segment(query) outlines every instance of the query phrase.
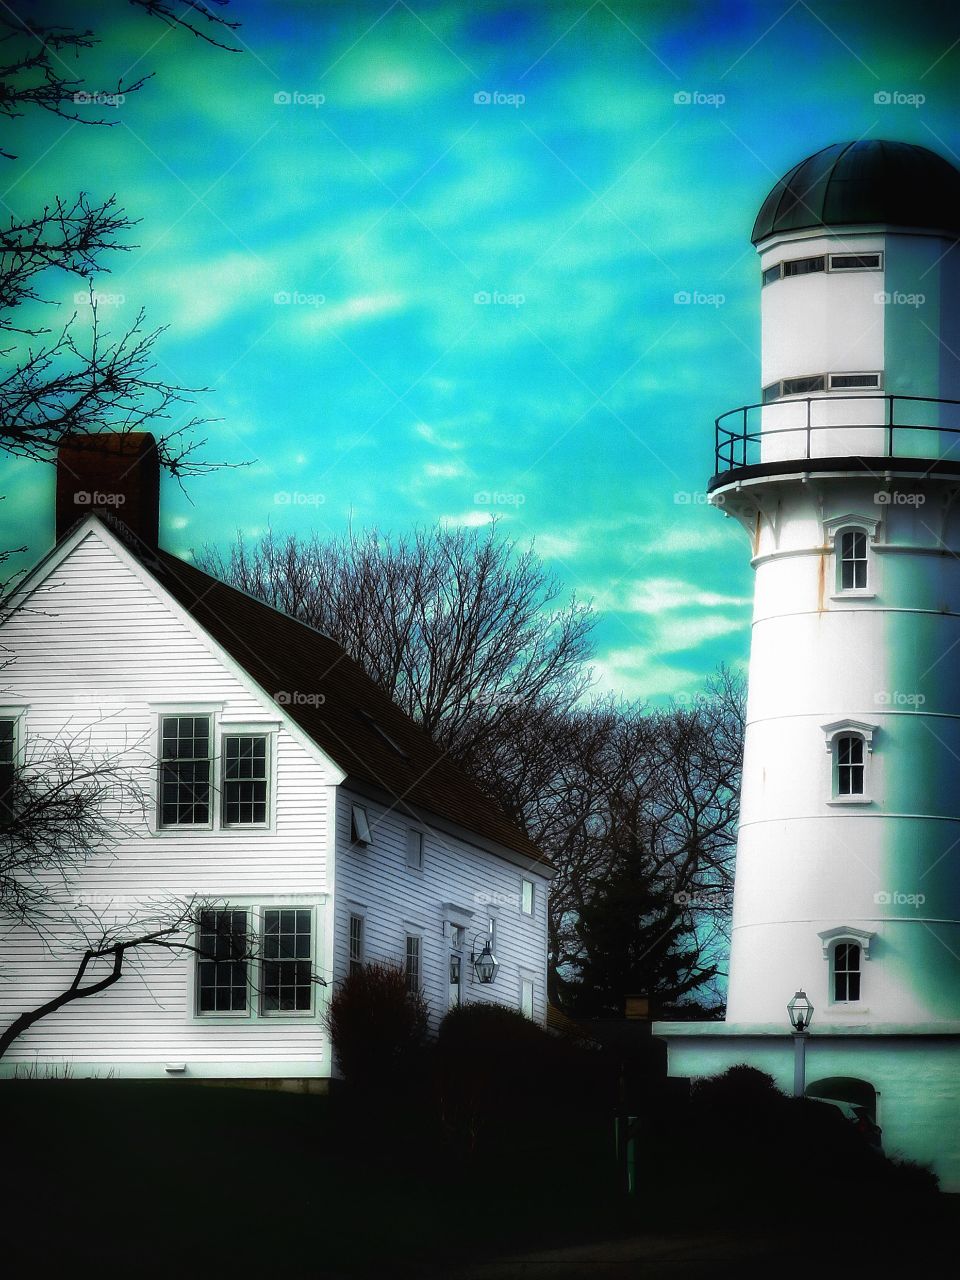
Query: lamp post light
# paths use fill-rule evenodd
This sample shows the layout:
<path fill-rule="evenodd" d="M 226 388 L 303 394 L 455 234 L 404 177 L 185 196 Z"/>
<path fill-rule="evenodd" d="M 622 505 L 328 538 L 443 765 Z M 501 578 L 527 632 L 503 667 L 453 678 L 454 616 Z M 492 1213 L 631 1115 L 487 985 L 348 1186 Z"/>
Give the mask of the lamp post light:
<path fill-rule="evenodd" d="M 794 1044 L 794 1097 L 803 1097 L 805 1089 L 805 1047 L 814 1008 L 803 990 L 798 990 L 786 1006 L 793 1030 Z"/>
<path fill-rule="evenodd" d="M 491 984 L 495 981 L 499 968 L 499 964 L 492 950 L 490 937 L 485 938 L 481 949 L 477 952 L 477 941 L 482 935 L 477 934 L 474 940 L 473 949 L 471 960 L 479 982 L 485 985 Z"/>

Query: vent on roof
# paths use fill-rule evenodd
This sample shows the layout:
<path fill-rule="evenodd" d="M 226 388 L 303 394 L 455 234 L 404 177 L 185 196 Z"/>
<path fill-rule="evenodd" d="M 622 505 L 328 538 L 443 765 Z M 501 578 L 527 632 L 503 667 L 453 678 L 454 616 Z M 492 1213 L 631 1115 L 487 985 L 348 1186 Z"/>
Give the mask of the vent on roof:
<path fill-rule="evenodd" d="M 363 709 L 358 709 L 358 713 L 367 725 L 375 732 L 402 758 L 407 759 L 408 754 L 386 731 L 376 720 L 370 713 Z"/>

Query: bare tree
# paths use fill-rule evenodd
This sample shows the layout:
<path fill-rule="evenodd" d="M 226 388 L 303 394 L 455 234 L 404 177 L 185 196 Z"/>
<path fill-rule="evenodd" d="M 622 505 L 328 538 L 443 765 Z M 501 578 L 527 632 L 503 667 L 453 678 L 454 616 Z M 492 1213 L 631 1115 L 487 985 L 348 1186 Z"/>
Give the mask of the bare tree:
<path fill-rule="evenodd" d="M 531 549 L 523 551 L 491 525 L 486 531 L 437 527 L 394 538 L 377 530 L 327 540 L 266 536 L 251 548 L 241 537 L 227 556 L 205 547 L 196 559 L 209 572 L 333 637 L 367 672 L 375 682 L 517 818 L 521 816 L 504 785 L 506 771 L 520 768 L 511 744 L 521 712 L 546 717 L 572 709 L 588 688 L 590 677 L 585 668 L 594 616 L 591 609 L 575 600 L 559 603 L 560 586 Z"/>
<path fill-rule="evenodd" d="M 28 109 L 39 109 L 74 123 L 108 126 L 116 122 L 97 114 L 99 109 L 115 100 L 137 92 L 152 75 L 148 73 L 125 85 L 121 76 L 110 86 L 93 88 L 73 71 L 80 54 L 101 43 L 93 30 L 62 25 L 50 25 L 43 21 L 43 4 L 26 0 L 17 0 L 5 6 L 0 22 L 0 113 L 11 119 L 22 117 Z M 128 0 L 131 5 L 171 27 L 179 27 L 207 43 L 231 52 L 239 52 L 236 46 L 225 42 L 226 33 L 235 33 L 240 24 L 226 19 L 200 0 Z M 213 6 L 224 8 L 229 0 L 209 0 Z M 0 156 L 15 160 L 11 153 L 0 149 Z"/>
<path fill-rule="evenodd" d="M 13 213 L 0 231 L 0 329 L 9 341 L 2 353 L 12 365 L 0 379 L 0 451 L 51 462 L 63 437 L 137 431 L 149 422 L 156 430 L 161 465 L 180 477 L 210 468 L 195 457 L 206 441 L 191 439 L 192 431 L 210 419 L 190 417 L 186 408 L 203 388 L 183 387 L 157 376 L 152 350 L 164 329 L 147 329 L 142 309 L 124 333 L 114 336 L 103 328 L 92 283 L 96 275 L 110 270 L 103 258 L 132 247 L 125 238 L 135 223 L 112 197 L 98 203 L 82 192 L 70 199 L 54 198 L 42 210 L 23 217 Z M 143 75 L 131 84 L 92 90 L 75 71 L 77 57 L 100 42 L 92 30 L 44 23 L 40 6 L 21 3 L 0 14 L 0 112 L 12 120 L 35 108 L 77 123 L 105 126 L 113 124 L 98 111 L 106 101 L 137 92 L 150 76 Z M 212 8 L 198 0 L 128 0 L 136 9 L 220 48 L 238 51 L 220 38 L 238 26 L 214 11 L 228 0 L 211 0 Z M 43 310 L 59 305 L 38 291 L 38 276 L 50 271 L 75 279 L 80 286 L 73 313 L 53 329 L 42 321 Z M 80 309 L 89 323 L 78 327 Z"/>
<path fill-rule="evenodd" d="M 595 617 L 588 606 L 558 603 L 560 585 L 548 575 L 532 550 L 522 551 L 493 527 L 484 532 L 437 528 L 395 540 L 376 531 L 327 540 L 266 536 L 251 547 L 241 537 L 226 556 L 206 547 L 196 559 L 210 573 L 333 636 L 529 836 L 558 869 L 549 894 L 550 998 L 559 1003 L 587 957 L 581 921 L 615 878 L 628 874 L 662 913 L 678 919 L 682 946 L 663 959 L 665 969 L 679 953 L 685 957 L 673 985 L 690 991 L 721 975 L 729 916 L 742 743 L 742 681 L 724 668 L 693 702 L 657 710 L 608 698 L 588 700 L 590 637 Z"/>
<path fill-rule="evenodd" d="M 134 832 L 134 823 L 144 812 L 144 794 L 136 768 L 130 766 L 142 744 L 124 744 L 120 749 L 98 749 L 94 743 L 106 723 L 104 718 L 92 725 L 66 726 L 53 740 L 31 734 L 22 760 L 15 760 L 11 749 L 0 767 L 0 916 L 41 929 L 47 921 L 51 902 L 61 911 L 60 895 L 88 860 Z"/>

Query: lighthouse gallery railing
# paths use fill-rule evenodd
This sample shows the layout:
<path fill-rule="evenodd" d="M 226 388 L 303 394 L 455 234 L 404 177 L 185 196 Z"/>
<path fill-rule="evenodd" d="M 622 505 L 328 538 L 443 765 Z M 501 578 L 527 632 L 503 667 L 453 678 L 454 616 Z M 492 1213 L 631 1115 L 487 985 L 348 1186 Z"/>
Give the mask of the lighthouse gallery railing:
<path fill-rule="evenodd" d="M 715 419 L 716 474 L 762 463 L 761 445 L 774 447 L 778 458 L 802 460 L 826 456 L 832 451 L 821 447 L 848 432 L 873 432 L 872 438 L 863 437 L 864 450 L 850 449 L 846 440 L 836 456 L 862 456 L 900 458 L 949 458 L 960 464 L 960 401 L 910 395 L 843 395 L 832 393 L 805 397 L 795 396 L 764 403 L 742 406 L 726 412 Z M 868 422 L 838 420 L 818 421 L 818 408 L 845 405 L 841 418 L 858 403 L 866 406 L 864 415 L 874 419 Z M 790 418 L 790 426 L 780 427 L 770 425 L 778 419 Z M 930 453 L 933 446 L 930 433 L 937 433 L 936 452 Z M 928 433 L 925 440 L 917 435 L 920 431 Z M 797 442 L 794 450 L 790 436 Z"/>

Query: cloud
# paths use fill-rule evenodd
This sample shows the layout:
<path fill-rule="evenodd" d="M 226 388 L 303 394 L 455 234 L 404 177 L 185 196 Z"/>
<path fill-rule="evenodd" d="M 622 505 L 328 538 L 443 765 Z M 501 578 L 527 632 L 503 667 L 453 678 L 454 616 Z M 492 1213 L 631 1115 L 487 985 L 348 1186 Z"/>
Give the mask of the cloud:
<path fill-rule="evenodd" d="M 707 590 L 680 578 L 651 577 L 608 587 L 603 585 L 594 591 L 594 599 L 598 608 L 624 613 L 657 615 L 669 611 L 692 609 L 743 608 L 751 603 L 750 597 L 735 596 Z M 733 626 L 741 626 L 742 622 L 735 622 Z"/>
<path fill-rule="evenodd" d="M 456 478 L 464 475 L 465 469 L 461 463 L 426 463 L 422 470 L 422 476 L 427 480 L 439 480 Z"/>
<path fill-rule="evenodd" d="M 478 528 L 490 523 L 494 517 L 492 512 L 485 510 L 475 510 L 456 515 L 441 515 L 440 522 L 444 527 L 459 526 L 470 528 Z M 509 515 L 498 514 L 498 520 L 509 520 Z"/>

